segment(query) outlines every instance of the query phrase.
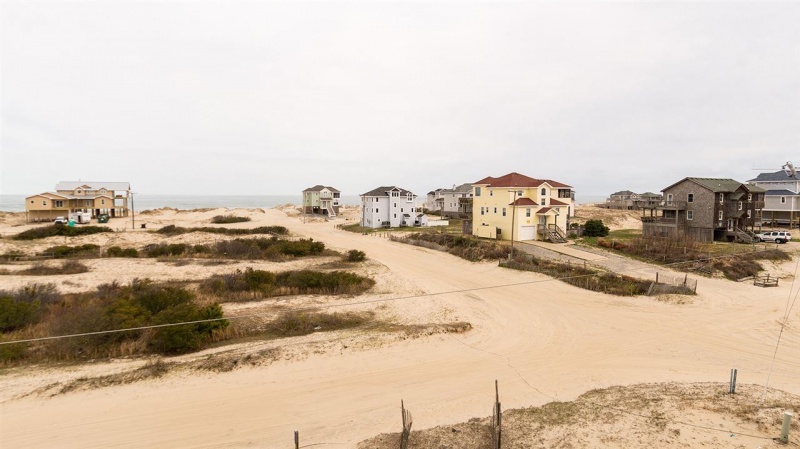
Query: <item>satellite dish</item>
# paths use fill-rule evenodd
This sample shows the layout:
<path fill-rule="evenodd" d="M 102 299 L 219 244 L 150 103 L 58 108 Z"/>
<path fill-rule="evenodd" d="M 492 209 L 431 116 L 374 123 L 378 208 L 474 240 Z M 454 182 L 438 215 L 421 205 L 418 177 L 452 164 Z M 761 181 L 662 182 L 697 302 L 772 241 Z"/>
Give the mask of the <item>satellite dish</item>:
<path fill-rule="evenodd" d="M 797 172 L 796 168 L 791 161 L 787 161 L 780 169 L 784 171 L 788 177 L 792 178 L 796 178 Z M 755 170 L 763 171 L 770 170 L 776 170 L 773 168 L 756 168 Z"/>
<path fill-rule="evenodd" d="M 787 175 L 788 177 L 792 177 L 792 178 L 796 177 L 797 172 L 796 169 L 791 161 L 787 161 L 782 167 L 782 168 Z"/>

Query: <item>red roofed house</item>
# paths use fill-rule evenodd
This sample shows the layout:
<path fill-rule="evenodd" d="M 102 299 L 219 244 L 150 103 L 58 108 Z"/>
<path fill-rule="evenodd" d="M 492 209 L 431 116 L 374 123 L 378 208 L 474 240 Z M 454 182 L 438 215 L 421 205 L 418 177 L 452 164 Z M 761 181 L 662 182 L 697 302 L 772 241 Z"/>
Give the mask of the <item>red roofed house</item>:
<path fill-rule="evenodd" d="M 515 172 L 497 178 L 489 177 L 473 183 L 473 192 L 472 233 L 478 237 L 493 238 L 505 240 L 545 240 L 560 243 L 565 242 L 569 219 L 575 212 L 572 186 L 546 179 L 535 179 Z"/>

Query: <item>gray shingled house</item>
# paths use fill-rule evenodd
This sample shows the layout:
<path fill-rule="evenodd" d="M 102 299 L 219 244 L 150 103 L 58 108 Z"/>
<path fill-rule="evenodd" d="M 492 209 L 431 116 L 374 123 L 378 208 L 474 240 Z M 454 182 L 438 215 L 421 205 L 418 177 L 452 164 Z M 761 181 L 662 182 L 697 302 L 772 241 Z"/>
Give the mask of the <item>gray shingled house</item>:
<path fill-rule="evenodd" d="M 643 236 L 648 237 L 686 237 L 705 242 L 714 241 L 751 241 L 750 233 L 760 226 L 765 192 L 763 188 L 750 184 L 745 184 L 729 178 L 706 178 L 688 177 L 663 189 L 663 201 L 649 208 L 643 208 Z"/>

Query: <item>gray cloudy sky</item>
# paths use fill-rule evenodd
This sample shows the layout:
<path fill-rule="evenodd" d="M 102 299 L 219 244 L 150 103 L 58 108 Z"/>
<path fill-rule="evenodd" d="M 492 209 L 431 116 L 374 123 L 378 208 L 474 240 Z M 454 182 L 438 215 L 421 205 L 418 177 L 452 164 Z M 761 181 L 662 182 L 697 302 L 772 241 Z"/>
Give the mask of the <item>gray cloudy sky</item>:
<path fill-rule="evenodd" d="M 27 194 L 52 189 L 59 179 L 130 180 L 136 192 L 150 194 L 292 194 L 317 183 L 333 185 L 347 194 L 360 194 L 379 185 L 394 184 L 423 193 L 435 188 L 517 171 L 533 177 L 553 179 L 573 185 L 580 195 L 602 195 L 621 189 L 657 191 L 685 176 L 733 177 L 743 181 L 758 174 L 753 168 L 778 168 L 787 160 L 800 160 L 800 3 L 723 2 L 459 3 L 70 2 L 2 1 L 1 5 L 2 149 L 0 156 L 0 194 Z"/>

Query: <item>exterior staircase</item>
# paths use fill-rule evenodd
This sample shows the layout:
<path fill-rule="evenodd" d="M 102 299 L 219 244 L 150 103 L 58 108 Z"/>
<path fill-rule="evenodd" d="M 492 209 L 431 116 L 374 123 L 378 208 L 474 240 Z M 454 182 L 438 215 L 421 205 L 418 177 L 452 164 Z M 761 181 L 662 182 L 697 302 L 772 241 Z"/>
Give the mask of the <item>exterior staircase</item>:
<path fill-rule="evenodd" d="M 336 217 L 336 214 L 333 208 L 334 207 L 328 206 L 326 210 L 327 210 L 328 218 L 332 218 Z"/>
<path fill-rule="evenodd" d="M 553 243 L 567 243 L 567 236 L 561 228 L 556 225 L 549 225 L 544 229 L 545 235 L 548 240 Z"/>
<path fill-rule="evenodd" d="M 756 242 L 755 238 L 752 234 L 745 231 L 737 227 L 734 231 L 735 235 L 735 241 L 741 243 L 746 243 L 748 244 Z"/>

